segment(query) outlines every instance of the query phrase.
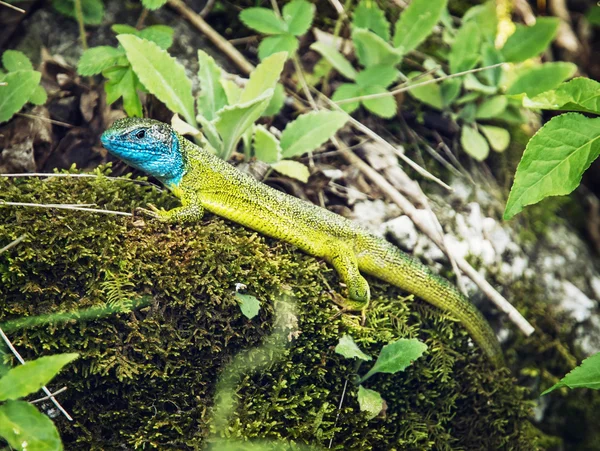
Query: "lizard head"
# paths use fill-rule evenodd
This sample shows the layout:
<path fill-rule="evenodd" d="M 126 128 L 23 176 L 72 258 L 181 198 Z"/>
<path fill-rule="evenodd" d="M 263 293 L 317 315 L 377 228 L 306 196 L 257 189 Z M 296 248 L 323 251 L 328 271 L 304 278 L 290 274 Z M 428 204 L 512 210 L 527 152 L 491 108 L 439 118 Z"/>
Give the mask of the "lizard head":
<path fill-rule="evenodd" d="M 128 118 L 118 120 L 102 134 L 101 139 L 102 144 L 108 151 L 128 164 L 149 174 L 159 179 L 167 186 L 178 186 L 185 171 L 185 163 L 178 136 L 169 125 L 155 120 L 136 118 Z"/>

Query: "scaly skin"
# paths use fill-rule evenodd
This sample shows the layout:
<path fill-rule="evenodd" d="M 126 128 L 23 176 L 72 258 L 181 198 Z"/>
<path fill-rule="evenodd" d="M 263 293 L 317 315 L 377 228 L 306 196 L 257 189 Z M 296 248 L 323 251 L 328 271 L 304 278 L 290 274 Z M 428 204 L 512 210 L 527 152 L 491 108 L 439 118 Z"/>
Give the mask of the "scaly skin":
<path fill-rule="evenodd" d="M 381 238 L 370 233 L 353 222 L 327 210 L 276 190 L 255 180 L 209 152 L 190 142 L 161 122 L 148 119 L 124 119 L 117 122 L 102 135 L 102 143 L 112 153 L 132 165 L 160 179 L 181 201 L 182 205 L 169 211 L 157 210 L 148 213 L 162 220 L 172 222 L 187 222 L 201 220 L 204 209 L 264 234 L 293 244 L 309 254 L 323 259 L 332 264 L 347 287 L 353 308 L 364 309 L 370 300 L 369 285 L 360 272 L 368 274 L 408 291 L 457 318 L 496 366 L 502 365 L 502 354 L 494 333 L 479 311 L 446 280 L 435 275 L 418 261 Z"/>

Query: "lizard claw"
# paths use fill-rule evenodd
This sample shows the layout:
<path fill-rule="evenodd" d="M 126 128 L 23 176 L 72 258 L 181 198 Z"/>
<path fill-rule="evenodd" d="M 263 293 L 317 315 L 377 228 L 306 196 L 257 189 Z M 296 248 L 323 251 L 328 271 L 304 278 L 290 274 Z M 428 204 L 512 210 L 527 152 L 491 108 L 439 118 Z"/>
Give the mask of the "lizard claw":
<path fill-rule="evenodd" d="M 154 219 L 160 219 L 161 217 L 161 212 L 158 208 L 151 204 L 148 204 L 149 209 L 144 208 L 140 207 L 136 207 L 134 210 L 134 215 L 137 215 L 146 217 Z"/>

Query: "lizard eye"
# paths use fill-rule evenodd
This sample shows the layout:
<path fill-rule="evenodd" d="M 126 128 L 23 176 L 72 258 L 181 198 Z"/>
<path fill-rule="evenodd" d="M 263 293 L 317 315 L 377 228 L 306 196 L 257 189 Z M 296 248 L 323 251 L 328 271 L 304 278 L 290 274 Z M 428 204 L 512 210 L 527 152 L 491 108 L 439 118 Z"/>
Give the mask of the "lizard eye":
<path fill-rule="evenodd" d="M 137 132 L 135 136 L 139 139 L 143 139 L 145 136 L 145 130 L 141 130 Z"/>

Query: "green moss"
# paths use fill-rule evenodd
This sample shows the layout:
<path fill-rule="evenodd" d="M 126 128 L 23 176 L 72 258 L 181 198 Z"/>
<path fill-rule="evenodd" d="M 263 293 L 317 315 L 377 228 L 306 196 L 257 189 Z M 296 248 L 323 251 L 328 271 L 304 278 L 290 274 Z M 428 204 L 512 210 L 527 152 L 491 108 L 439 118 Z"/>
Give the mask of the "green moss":
<path fill-rule="evenodd" d="M 10 337 L 26 359 L 62 352 L 80 352 L 83 356 L 60 375 L 51 386 L 69 386 L 60 400 L 76 419 L 72 424 L 59 417 L 56 421 L 68 449 L 114 449 L 136 446 L 151 449 L 198 449 L 207 438 L 216 380 L 223 368 L 242 350 L 259 345 L 272 330 L 273 302 L 283 290 L 296 297 L 300 334 L 288 347 L 277 362 L 257 374 L 244 376 L 236 390 L 240 402 L 227 430 L 216 431 L 220 436 L 279 438 L 326 446 L 333 437 L 333 449 L 536 449 L 534 434 L 528 421 L 530 403 L 523 401 L 525 389 L 517 386 L 507 369 L 493 371 L 460 325 L 430 306 L 372 278 L 373 304 L 364 327 L 357 316 L 339 313 L 328 292 L 339 289 L 338 277 L 329 266 L 289 246 L 208 214 L 201 224 L 183 227 L 82 212 L 1 206 L 0 248 L 24 233 L 28 237 L 16 247 L 0 255 L 0 321 L 105 305 L 107 277 L 128 281 L 127 292 L 152 299 L 150 306 L 101 319 L 41 326 L 12 332 Z M 11 181 L 0 179 L 0 200 L 45 203 L 94 203 L 103 208 L 126 211 L 149 202 L 168 207 L 173 199 L 146 186 L 104 179 L 31 179 Z M 368 421 L 359 412 L 356 397 L 357 388 L 350 382 L 337 424 L 338 406 L 346 379 L 352 375 L 354 363 L 334 353 L 333 348 L 343 333 L 351 333 L 364 350 L 375 356 L 383 344 L 400 337 L 418 337 L 430 347 L 427 355 L 401 374 L 379 374 L 367 381 L 368 388 L 379 390 L 388 404 L 385 416 Z M 248 292 L 262 301 L 261 315 L 249 321 L 242 315 L 234 297 L 236 283 L 246 284 Z"/>

